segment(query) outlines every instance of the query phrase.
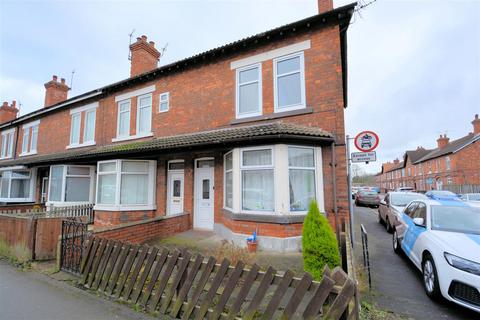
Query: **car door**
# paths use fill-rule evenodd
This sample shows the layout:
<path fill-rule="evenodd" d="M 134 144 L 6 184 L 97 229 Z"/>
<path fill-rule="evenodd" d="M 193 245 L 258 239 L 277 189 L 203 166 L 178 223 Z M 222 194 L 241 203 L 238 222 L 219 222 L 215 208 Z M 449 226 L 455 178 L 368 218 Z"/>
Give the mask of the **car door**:
<path fill-rule="evenodd" d="M 418 204 L 413 211 L 409 212 L 409 214 L 405 217 L 405 221 L 407 228 L 404 238 L 402 242 L 402 247 L 407 255 L 413 262 L 416 266 L 420 268 L 421 258 L 420 260 L 421 252 L 422 248 L 415 246 L 416 243 L 421 234 L 426 231 L 426 226 L 418 226 L 414 224 L 413 219 L 418 218 L 423 218 L 426 224 L 426 204 L 422 202 L 418 202 Z"/>
<path fill-rule="evenodd" d="M 384 200 L 380 202 L 379 211 L 381 217 L 384 221 L 386 220 L 387 212 L 388 211 L 390 194 L 388 192 L 387 194 L 384 199 Z"/>

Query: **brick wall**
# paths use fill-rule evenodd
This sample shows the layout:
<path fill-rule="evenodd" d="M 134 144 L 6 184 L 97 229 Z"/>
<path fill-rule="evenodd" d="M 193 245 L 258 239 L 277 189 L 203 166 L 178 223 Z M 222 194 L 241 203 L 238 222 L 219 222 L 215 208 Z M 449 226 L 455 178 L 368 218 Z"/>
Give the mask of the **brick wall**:
<path fill-rule="evenodd" d="M 101 228 L 95 229 L 94 233 L 98 236 L 122 241 L 126 241 L 137 244 L 142 243 L 155 238 L 156 239 L 160 237 L 167 237 L 180 232 L 187 231 L 189 228 L 189 215 L 186 214 L 168 217 L 160 217 L 142 221 L 129 223 L 113 227 Z"/>

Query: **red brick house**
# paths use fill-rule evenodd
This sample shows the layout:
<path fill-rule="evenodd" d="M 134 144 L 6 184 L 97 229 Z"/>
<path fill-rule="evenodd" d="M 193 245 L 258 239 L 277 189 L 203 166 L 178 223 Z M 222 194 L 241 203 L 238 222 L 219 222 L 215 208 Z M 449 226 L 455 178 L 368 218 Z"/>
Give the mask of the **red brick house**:
<path fill-rule="evenodd" d="M 469 192 L 468 190 L 480 189 L 480 120 L 477 113 L 472 122 L 472 132 L 458 139 L 452 141 L 445 135 L 441 135 L 437 140 L 437 148 L 429 150 L 419 147 L 415 150 L 406 151 L 402 161 L 396 160 L 392 163 L 389 162 L 382 164 L 382 170 L 380 174 L 376 176 L 378 184 L 382 190 L 393 190 L 402 186 L 408 186 L 421 191 L 426 191 L 434 189 L 439 190 L 445 189 L 457 192 Z"/>
<path fill-rule="evenodd" d="M 17 118 L 15 105 L 4 104 L 0 110 L 1 153 L 0 162 L 1 172 L 0 201 L 7 203 L 35 203 L 50 206 L 65 206 L 82 203 L 95 203 L 95 226 L 116 225 L 163 216 L 177 220 L 183 230 L 194 228 L 212 230 L 243 245 L 247 236 L 257 230 L 260 248 L 284 251 L 299 249 L 302 225 L 310 201 L 314 198 L 333 224 L 336 217 L 348 218 L 346 182 L 344 115 L 347 93 L 346 32 L 356 4 L 333 9 L 332 0 L 319 0 L 319 13 L 311 17 L 225 45 L 167 65 L 156 67 L 161 54 L 144 35 L 131 45 L 131 74 L 129 78 L 68 99 L 68 86 L 55 76 L 46 85 L 45 107 Z"/>

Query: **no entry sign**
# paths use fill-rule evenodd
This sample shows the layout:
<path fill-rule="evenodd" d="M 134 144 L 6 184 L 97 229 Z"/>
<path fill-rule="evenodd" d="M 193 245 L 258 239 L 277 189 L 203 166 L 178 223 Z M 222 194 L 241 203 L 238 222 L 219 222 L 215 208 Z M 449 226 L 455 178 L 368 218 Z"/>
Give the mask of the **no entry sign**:
<path fill-rule="evenodd" d="M 379 141 L 379 137 L 378 136 L 375 132 L 371 131 L 362 131 L 356 137 L 355 136 L 354 143 L 357 149 L 363 152 L 369 152 L 375 150 L 375 149 L 378 145 Z"/>

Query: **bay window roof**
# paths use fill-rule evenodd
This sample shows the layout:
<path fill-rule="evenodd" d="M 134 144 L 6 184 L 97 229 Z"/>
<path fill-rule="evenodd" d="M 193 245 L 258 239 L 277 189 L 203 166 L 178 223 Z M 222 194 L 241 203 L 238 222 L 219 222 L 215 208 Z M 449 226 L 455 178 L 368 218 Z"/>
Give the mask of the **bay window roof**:
<path fill-rule="evenodd" d="M 127 155 L 135 155 L 140 153 L 145 156 L 150 152 L 173 150 L 190 150 L 196 148 L 209 147 L 209 148 L 225 146 L 237 144 L 246 144 L 258 142 L 287 140 L 301 142 L 324 144 L 334 142 L 333 134 L 316 127 L 302 126 L 290 123 L 278 122 L 272 122 L 261 124 L 240 126 L 232 128 L 226 128 L 172 136 L 155 138 L 145 141 L 116 144 L 87 148 L 80 150 L 72 150 L 61 153 L 33 156 L 23 159 L 8 160 L 0 162 L 0 167 L 16 165 L 28 165 L 51 164 L 72 160 L 88 160 L 93 159 L 98 160 Z"/>

